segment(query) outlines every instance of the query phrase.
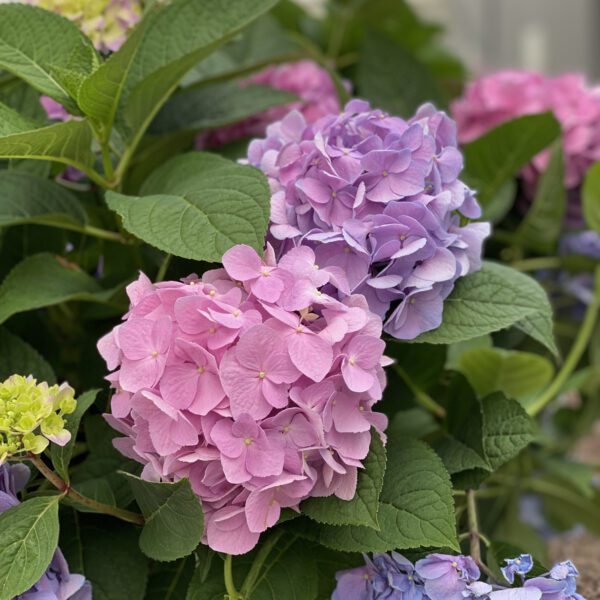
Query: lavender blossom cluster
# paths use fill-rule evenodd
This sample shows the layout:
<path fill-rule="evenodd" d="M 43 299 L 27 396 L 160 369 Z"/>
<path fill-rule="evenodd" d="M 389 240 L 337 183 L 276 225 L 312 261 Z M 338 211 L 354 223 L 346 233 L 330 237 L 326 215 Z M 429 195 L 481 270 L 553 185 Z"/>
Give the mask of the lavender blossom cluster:
<path fill-rule="evenodd" d="M 57 549 L 49 566 L 38 582 L 29 589 L 12 600 L 92 600 L 92 591 L 90 583 L 86 581 L 84 575 L 71 574 L 65 559 L 61 551 Z M 0 466 L 0 513 L 20 504 L 17 494 L 26 484 L 30 475 L 28 467 L 22 463 L 12 464 L 6 463 Z"/>
<path fill-rule="evenodd" d="M 268 127 L 266 138 L 251 141 L 248 152 L 248 162 L 262 170 L 269 178 L 272 193 L 269 238 L 280 254 L 299 244 L 314 249 L 318 265 L 340 267 L 346 272 L 351 292 L 365 295 L 371 310 L 385 320 L 385 331 L 400 339 L 411 339 L 440 325 L 444 300 L 452 290 L 457 279 L 479 268 L 483 242 L 490 232 L 490 224 L 468 222 L 481 216 L 481 211 L 472 191 L 459 178 L 463 165 L 463 157 L 457 147 L 455 123 L 430 104 L 422 106 L 414 117 L 407 121 L 370 107 L 364 100 L 351 100 L 341 114 L 325 116 L 310 126 L 300 112 L 294 111 Z M 327 292 L 343 299 L 345 293 L 331 285 Z"/>
<path fill-rule="evenodd" d="M 483 600 L 586 600 L 576 592 L 578 571 L 571 561 L 559 562 L 545 574 L 527 579 L 527 575 L 533 570 L 534 562 L 530 555 L 524 554 L 512 559 L 506 559 L 502 572 L 507 584 L 498 584 L 481 581 L 480 569 L 471 557 L 439 554 L 432 554 L 414 564 L 399 553 L 375 554 L 372 559 L 365 555 L 365 565 L 354 569 L 338 572 L 336 576 L 337 585 L 331 600 L 463 600 L 469 598 Z"/>

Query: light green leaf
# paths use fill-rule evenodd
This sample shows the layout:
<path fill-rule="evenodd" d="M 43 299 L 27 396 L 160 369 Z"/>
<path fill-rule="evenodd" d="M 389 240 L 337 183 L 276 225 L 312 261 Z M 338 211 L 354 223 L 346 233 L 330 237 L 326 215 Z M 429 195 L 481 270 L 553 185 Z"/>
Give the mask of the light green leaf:
<path fill-rule="evenodd" d="M 482 425 L 482 447 L 486 458 L 492 470 L 495 470 L 513 458 L 533 440 L 537 430 L 535 422 L 525 411 L 518 402 L 507 398 L 500 393 L 494 393 L 482 399 L 481 403 Z"/>
<path fill-rule="evenodd" d="M 375 529 L 379 529 L 377 514 L 379 509 L 379 500 L 386 467 L 386 451 L 377 432 L 372 431 L 371 442 L 367 458 L 363 462 L 365 468 L 359 471 L 356 493 L 352 501 L 345 501 L 333 496 L 326 498 L 311 498 L 301 504 L 301 512 L 314 520 L 321 523 L 331 525 L 364 525 Z"/>
<path fill-rule="evenodd" d="M 564 171 L 562 145 L 562 140 L 558 140 L 554 144 L 548 165 L 538 184 L 534 201 L 516 232 L 522 244 L 542 254 L 553 252 L 563 229 L 563 221 L 566 210 L 567 197 L 564 182 Z"/>
<path fill-rule="evenodd" d="M 224 252 L 235 244 L 248 244 L 261 252 L 268 222 L 270 194 L 266 179 L 262 173 L 251 167 L 239 165 L 215 155 L 204 153 L 191 153 L 174 158 L 153 173 L 141 190 L 145 196 L 131 197 L 109 191 L 106 196 L 107 205 L 122 217 L 125 229 L 150 244 L 174 255 L 197 260 L 220 261 Z"/>
<path fill-rule="evenodd" d="M 77 407 L 75 411 L 65 417 L 65 427 L 71 434 L 71 438 L 69 442 L 62 447 L 57 444 L 51 444 L 51 457 L 54 468 L 64 481 L 69 482 L 70 478 L 68 467 L 72 456 L 81 419 L 86 411 L 94 402 L 99 390 L 95 389 L 86 392 L 77 398 Z"/>
<path fill-rule="evenodd" d="M 374 107 L 384 109 L 392 114 L 409 118 L 422 103 L 429 101 L 444 105 L 444 94 L 425 66 L 412 54 L 403 47 L 383 34 L 368 34 L 361 50 L 358 66 L 358 85 L 360 96 L 369 100 Z"/>
<path fill-rule="evenodd" d="M 76 104 L 70 98 L 69 93 L 53 73 L 53 69 L 66 69 L 84 76 L 90 74 L 99 63 L 99 58 L 90 40 L 69 20 L 57 14 L 32 6 L 14 3 L 0 5 L 0 68 L 10 72 L 27 82 L 39 91 L 52 97 L 70 108 L 75 108 Z"/>
<path fill-rule="evenodd" d="M 0 158 L 26 158 L 40 160 L 49 160 L 73 166 L 82 171 L 90 173 L 95 162 L 96 158 L 91 149 L 92 133 L 88 123 L 84 120 L 71 120 L 39 128 L 10 134 L 0 137 Z"/>
<path fill-rule="evenodd" d="M 0 172 L 0 226 L 7 226 L 25 224 L 34 224 L 58 227 L 64 226 L 68 228 L 86 223 L 87 217 L 79 201 L 68 190 L 51 181 L 24 172 L 14 171 Z"/>
<path fill-rule="evenodd" d="M 600 162 L 596 162 L 589 170 L 584 181 L 582 192 L 582 201 L 585 220 L 588 226 L 600 234 Z"/>
<path fill-rule="evenodd" d="M 47 362 L 34 348 L 24 341 L 4 328 L 0 328 L 0 380 L 3 380 L 13 374 L 31 375 L 40 381 L 45 381 L 52 385 L 57 381 L 51 366 Z"/>
<path fill-rule="evenodd" d="M 146 128 L 158 110 L 171 94 L 187 71 L 203 58 L 215 50 L 237 32 L 275 4 L 275 0 L 176 0 L 148 13 L 139 26 L 143 33 L 134 32 L 130 40 L 81 88 L 79 100 L 83 110 L 102 123 L 110 125 L 115 114 L 121 133 L 126 141 L 135 141 Z"/>
<path fill-rule="evenodd" d="M 235 123 L 272 107 L 287 104 L 298 98 L 293 94 L 262 85 L 239 86 L 239 82 L 234 81 L 196 88 L 176 94 L 163 108 L 152 125 L 151 133 L 160 134 L 183 130 L 190 131 L 220 127 Z"/>
<path fill-rule="evenodd" d="M 14 267 L 6 277 L 0 286 L 0 324 L 15 314 L 26 311 L 57 304 L 71 300 L 102 302 L 108 301 L 113 292 L 109 290 L 103 290 L 97 282 L 87 274 L 74 268 L 63 265 L 56 256 L 44 253 L 30 256 Z"/>
<path fill-rule="evenodd" d="M 204 517 L 200 501 L 192 489 L 187 479 L 182 479 L 174 483 L 162 483 L 146 481 L 132 475 L 123 473 L 127 478 L 137 502 L 146 520 L 139 541 L 141 550 L 152 559 L 162 561 L 171 561 L 188 555 L 199 545 L 204 526 Z"/>
<path fill-rule="evenodd" d="M 339 551 L 381 552 L 422 547 L 448 547 L 458 550 L 455 525 L 454 508 L 450 478 L 441 460 L 432 449 L 420 441 L 408 439 L 394 440 L 388 442 L 388 460 L 378 517 L 380 531 L 362 526 L 320 526 L 317 536 L 319 543 Z"/>
<path fill-rule="evenodd" d="M 462 354 L 459 361 L 459 369 L 467 378 L 470 384 L 480 396 L 484 396 L 495 391 L 503 392 L 508 397 L 521 400 L 526 398 L 545 387 L 551 381 L 554 371 L 553 367 L 549 360 L 542 356 L 528 352 L 510 351 L 493 348 L 480 348 L 470 350 Z"/>
<path fill-rule="evenodd" d="M 415 341 L 437 344 L 449 344 L 477 337 L 512 326 L 518 327 L 549 348 L 552 352 L 556 352 L 552 331 L 552 309 L 545 291 L 535 280 L 513 269 L 496 263 L 484 261 L 481 270 L 459 279 L 451 295 L 445 300 L 442 325 L 437 329 L 420 335 Z"/>
<path fill-rule="evenodd" d="M 465 158 L 465 177 L 478 191 L 478 199 L 484 209 L 500 191 L 507 181 L 516 176 L 521 168 L 543 149 L 560 136 L 560 125 L 551 112 L 521 117 L 503 124 L 485 134 L 476 140 L 463 146 L 463 151 Z"/>
<path fill-rule="evenodd" d="M 0 530 L 2 534 L 2 542 L 0 546 L 0 600 L 10 600 L 26 591 L 40 579 L 51 561 L 57 546 L 59 533 L 58 510 L 59 496 L 44 496 L 31 499 L 7 510 L 0 515 Z"/>

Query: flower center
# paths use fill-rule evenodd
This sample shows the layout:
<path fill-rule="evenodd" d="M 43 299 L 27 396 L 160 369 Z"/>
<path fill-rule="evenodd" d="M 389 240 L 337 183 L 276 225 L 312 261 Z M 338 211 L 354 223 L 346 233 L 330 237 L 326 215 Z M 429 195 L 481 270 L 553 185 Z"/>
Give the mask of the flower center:
<path fill-rule="evenodd" d="M 262 276 L 264 277 L 268 277 L 270 274 L 268 270 L 262 270 Z"/>
<path fill-rule="evenodd" d="M 351 365 L 355 365 L 356 361 L 356 357 L 352 356 L 350 356 L 348 360 L 349 364 Z"/>
<path fill-rule="evenodd" d="M 282 429 L 283 434 L 284 433 L 288 433 L 290 428 L 289 425 L 285 425 Z"/>
<path fill-rule="evenodd" d="M 359 404 L 358 408 L 360 412 L 363 412 L 365 410 L 364 406 L 360 405 Z"/>
<path fill-rule="evenodd" d="M 246 438 L 245 437 L 244 442 L 247 446 L 251 445 L 253 441 L 252 438 Z"/>
<path fill-rule="evenodd" d="M 337 193 L 336 191 L 332 191 L 331 194 L 332 198 L 336 198 L 337 197 Z"/>
<path fill-rule="evenodd" d="M 203 374 L 205 371 L 205 367 L 201 366 L 200 365 L 197 369 L 197 373 L 199 374 Z"/>
<path fill-rule="evenodd" d="M 208 331 L 210 334 L 214 334 L 216 332 L 216 328 L 214 327 L 210 327 L 208 330 Z"/>
<path fill-rule="evenodd" d="M 519 565 L 521 564 L 521 560 L 517 558 L 515 561 L 516 564 Z"/>
<path fill-rule="evenodd" d="M 317 264 L 314 264 L 313 267 L 313 268 L 317 270 L 321 267 Z"/>
<path fill-rule="evenodd" d="M 453 568 L 457 568 L 458 567 L 458 563 L 455 561 L 454 562 L 453 561 L 451 565 Z"/>
<path fill-rule="evenodd" d="M 299 333 L 303 331 L 303 327 L 300 325 L 298 325 L 295 330 L 297 334 L 298 333 Z"/>
<path fill-rule="evenodd" d="M 232 314 L 233 314 L 234 317 L 236 317 L 240 316 L 241 313 L 240 310 L 236 310 L 238 309 L 234 310 Z"/>
<path fill-rule="evenodd" d="M 343 249 L 343 252 L 346 253 L 350 253 L 350 251 L 351 251 L 349 247 L 345 246 Z"/>
<path fill-rule="evenodd" d="M 385 170 L 382 172 L 382 176 L 384 177 L 387 177 L 389 174 L 387 170 Z"/>
<path fill-rule="evenodd" d="M 406 239 L 406 235 L 402 234 L 401 236 L 400 234 L 399 240 L 401 241 L 405 241 Z"/>
<path fill-rule="evenodd" d="M 150 355 L 151 358 L 156 359 L 158 357 L 159 353 L 158 351 L 152 351 Z"/>
<path fill-rule="evenodd" d="M 213 297 L 216 295 L 216 291 L 213 289 L 212 288 L 209 292 L 209 294 L 212 298 Z"/>
<path fill-rule="evenodd" d="M 259 379 L 265 379 L 266 375 L 267 374 L 263 371 L 260 371 L 258 374 Z"/>
<path fill-rule="evenodd" d="M 315 295 L 319 297 L 322 296 L 322 292 L 318 290 L 315 290 Z"/>

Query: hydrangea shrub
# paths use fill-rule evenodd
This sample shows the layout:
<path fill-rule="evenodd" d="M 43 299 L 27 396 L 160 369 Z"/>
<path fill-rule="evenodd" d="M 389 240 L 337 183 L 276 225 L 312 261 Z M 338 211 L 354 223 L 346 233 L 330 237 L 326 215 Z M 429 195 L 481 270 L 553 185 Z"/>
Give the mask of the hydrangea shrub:
<path fill-rule="evenodd" d="M 499 74 L 467 87 L 463 99 L 453 101 L 465 72 L 435 41 L 437 32 L 400 0 L 326 4 L 326 14 L 316 19 L 291 2 L 256 0 L 46 2 L 0 2 L 0 585 L 0 600 L 157 600 L 275 600 L 392 600 L 582 600 L 587 593 L 573 561 L 547 559 L 545 541 L 586 528 L 600 534 L 595 468 L 572 452 L 596 415 L 600 281 L 594 274 L 600 223 L 595 90 L 573 75 L 551 79 L 528 73 Z M 562 232 L 567 201 L 579 207 L 577 229 Z M 555 272 L 569 272 L 569 294 L 562 284 Z M 524 217 L 517 195 L 530 204 Z"/>

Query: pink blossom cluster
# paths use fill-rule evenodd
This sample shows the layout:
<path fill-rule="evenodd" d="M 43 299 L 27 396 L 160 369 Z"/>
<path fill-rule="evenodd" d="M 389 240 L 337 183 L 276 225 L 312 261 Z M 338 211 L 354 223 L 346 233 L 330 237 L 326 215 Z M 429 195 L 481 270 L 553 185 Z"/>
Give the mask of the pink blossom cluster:
<path fill-rule="evenodd" d="M 318 268 L 312 249 L 299 246 L 277 261 L 269 245 L 262 259 L 250 246 L 239 245 L 224 253 L 223 268 L 181 280 L 152 284 L 144 274 L 127 288 L 131 306 L 122 323 L 99 341 L 98 348 L 112 373 L 107 377 L 114 389 L 108 422 L 125 436 L 113 442 L 123 454 L 145 465 L 142 476 L 147 479 L 173 481 L 186 477 L 202 501 L 206 519 L 205 541 L 212 549 L 233 554 L 245 553 L 255 546 L 261 533 L 278 521 L 282 507 L 297 510 L 302 499 L 334 495 L 347 501 L 355 495 L 358 471 L 368 453 L 372 426 L 382 435 L 387 423 L 385 415 L 371 411 L 386 383 L 382 367 L 390 362 L 383 354 L 382 321 L 369 311 L 364 297 L 353 295 L 341 302 L 320 290 L 331 281 L 343 288 L 348 286 L 341 268 Z"/>
<path fill-rule="evenodd" d="M 385 331 L 400 339 L 411 339 L 441 324 L 443 303 L 454 287 L 455 281 L 480 267 L 483 242 L 490 230 L 489 223 L 468 222 L 482 214 L 472 191 L 460 179 L 464 158 L 457 147 L 455 123 L 431 105 L 423 105 L 412 119 L 405 120 L 371 108 L 364 100 L 351 100 L 341 113 L 327 116 L 310 125 L 299 112 L 293 111 L 268 127 L 266 137 L 252 141 L 248 150 L 248 162 L 266 173 L 271 187 L 271 219 L 269 237 L 279 253 L 299 244 L 313 248 L 321 265 L 335 266 L 346 270 L 350 292 L 365 295 L 372 311 L 385 319 Z M 347 292 L 338 287 L 332 292 L 342 299 Z"/>
<path fill-rule="evenodd" d="M 302 60 L 297 62 L 270 66 L 246 78 L 239 83 L 243 86 L 253 84 L 264 85 L 280 90 L 290 92 L 298 96 L 298 100 L 285 106 L 273 107 L 233 125 L 202 133 L 196 137 L 196 148 L 217 147 L 242 138 L 263 136 L 269 124 L 280 119 L 291 110 L 299 110 L 309 124 L 326 115 L 339 112 L 340 107 L 334 83 L 328 73 L 315 62 L 308 60 Z"/>
<path fill-rule="evenodd" d="M 591 164 L 600 159 L 600 86 L 589 87 L 580 73 L 569 73 L 556 77 L 548 77 L 532 71 L 504 70 L 477 79 L 468 85 L 463 96 L 452 104 L 452 113 L 457 123 L 459 141 L 463 143 L 470 142 L 496 126 L 520 116 L 552 111 L 561 124 L 563 135 L 563 147 L 565 155 L 565 183 L 568 189 L 578 188 Z M 549 153 L 548 149 L 536 156 L 523 172 L 524 181 L 533 189 L 548 163 Z M 571 220 L 581 216 L 579 200 L 579 195 L 575 193 L 569 207 Z"/>

